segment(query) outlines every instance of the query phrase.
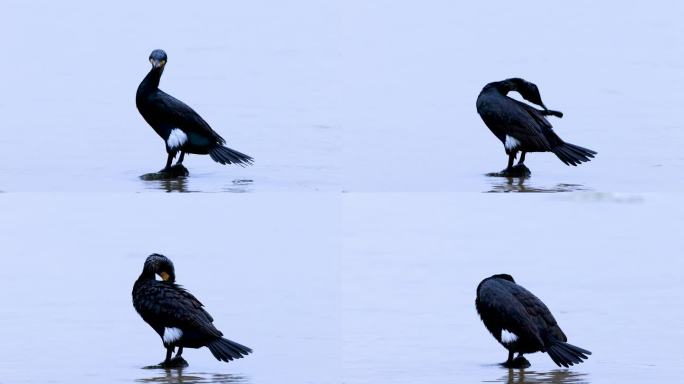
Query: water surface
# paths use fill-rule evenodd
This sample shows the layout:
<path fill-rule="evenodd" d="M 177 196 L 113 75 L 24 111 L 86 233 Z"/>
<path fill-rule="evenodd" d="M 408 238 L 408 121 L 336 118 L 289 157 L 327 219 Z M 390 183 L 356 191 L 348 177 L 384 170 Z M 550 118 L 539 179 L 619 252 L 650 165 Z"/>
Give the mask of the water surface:
<path fill-rule="evenodd" d="M 0 234 L 3 266 L 0 270 L 0 292 L 4 292 L 0 315 L 0 336 L 4 342 L 0 354 L 0 383 L 110 383 L 114 382 L 211 383 L 335 383 L 339 382 L 339 286 L 337 279 L 339 216 L 338 203 L 327 195 L 311 194 L 291 195 L 285 200 L 240 193 L 227 200 L 216 194 L 155 196 L 147 194 L 6 194 L 0 200 Z M 175 262 L 177 281 L 199 298 L 205 305 L 226 337 L 251 347 L 255 353 L 227 364 L 215 360 L 207 349 L 185 349 L 183 355 L 191 366 L 182 370 L 142 369 L 163 360 L 166 352 L 158 335 L 139 317 L 132 306 L 131 291 L 147 255 L 154 252 L 165 254 Z"/>
<path fill-rule="evenodd" d="M 84 2 L 6 1 L 0 34 L 21 37 L 8 40 L 0 70 L 5 76 L 0 101 L 3 123 L 0 191 L 124 191 L 147 192 L 178 190 L 214 192 L 302 191 L 369 192 L 422 191 L 484 192 L 502 189 L 500 182 L 482 176 L 505 167 L 507 159 L 502 147 L 475 112 L 475 98 L 486 83 L 517 75 L 538 84 L 545 104 L 566 114 L 563 119 L 551 119 L 562 139 L 599 151 L 594 162 L 568 168 L 551 154 L 530 154 L 526 163 L 533 172 L 525 190 L 573 190 L 650 192 L 683 190 L 683 132 L 681 119 L 684 58 L 675 47 L 684 46 L 684 32 L 679 16 L 684 10 L 680 2 L 658 1 L 621 7 L 612 2 L 576 1 L 550 5 L 539 1 L 459 3 L 443 0 L 398 4 L 388 0 L 324 2 L 301 0 L 284 4 L 260 1 L 245 3 L 206 2 L 191 6 L 178 1 L 118 2 L 114 5 Z M 256 158 L 254 167 L 218 166 L 206 156 L 191 156 L 185 161 L 192 175 L 181 189 L 139 180 L 137 176 L 163 168 L 166 158 L 162 142 L 140 117 L 134 105 L 135 89 L 149 69 L 148 54 L 155 48 L 164 48 L 170 57 L 160 87 L 195 108 L 235 148 Z M 233 180 L 254 180 L 249 188 L 234 188 Z"/>
<path fill-rule="evenodd" d="M 3 45 L 0 148 L 0 238 L 1 249 L 0 383 L 52 382 L 429 383 L 480 382 L 532 383 L 675 382 L 682 367 L 681 278 L 683 163 L 681 109 L 684 103 L 682 2 L 660 1 L 626 5 L 585 0 L 555 4 L 538 1 L 464 3 L 442 0 L 415 2 L 378 1 L 202 2 L 161 1 L 102 3 L 5 0 L 0 33 L 11 37 Z M 134 314 L 129 292 L 147 254 L 163 252 L 175 260 L 179 281 L 203 300 L 226 335 L 255 349 L 254 356 L 226 365 L 215 361 L 207 350 L 184 352 L 191 365 L 183 370 L 143 370 L 164 357 L 158 337 Z M 572 342 L 595 352 L 584 365 L 560 370 L 543 354 L 531 355 L 532 368 L 523 372 L 497 366 L 507 356 L 486 331 L 474 311 L 474 289 L 484 276 L 507 272 L 547 302 Z M 526 163 L 533 172 L 529 180 L 485 177 L 506 165 L 504 150 L 475 113 L 475 97 L 486 82 L 520 75 L 538 84 L 545 104 L 566 114 L 552 121 L 562 139 L 600 152 L 594 161 L 575 168 L 563 165 L 552 154 L 530 154 Z M 135 88 L 150 68 L 146 58 L 154 48 L 165 48 L 170 58 L 160 87 L 195 108 L 234 148 L 255 157 L 254 167 L 221 167 L 205 156 L 187 156 L 188 178 L 144 182 L 138 176 L 161 169 L 166 159 L 163 143 L 139 116 L 134 103 Z M 573 192 L 557 195 L 536 193 L 514 196 L 497 192 Z M 159 192 L 210 192 L 202 195 L 166 196 Z"/>
<path fill-rule="evenodd" d="M 675 382 L 684 363 L 679 347 L 684 338 L 679 304 L 684 298 L 679 276 L 684 264 L 676 254 L 684 245 L 680 229 L 684 223 L 684 211 L 678 203 L 679 196 L 586 193 L 569 195 L 529 195 L 417 194 L 348 194 L 344 203 L 344 251 L 342 260 L 343 374 L 345 383 L 423 383 L 484 382 L 529 383 Z M 508 370 L 497 365 L 507 359 L 507 353 L 486 330 L 475 310 L 475 291 L 479 281 L 496 273 L 508 273 L 545 302 L 572 343 L 594 352 L 586 362 L 568 369 L 559 369 L 545 353 L 525 355 L 532 365 L 528 371 Z"/>

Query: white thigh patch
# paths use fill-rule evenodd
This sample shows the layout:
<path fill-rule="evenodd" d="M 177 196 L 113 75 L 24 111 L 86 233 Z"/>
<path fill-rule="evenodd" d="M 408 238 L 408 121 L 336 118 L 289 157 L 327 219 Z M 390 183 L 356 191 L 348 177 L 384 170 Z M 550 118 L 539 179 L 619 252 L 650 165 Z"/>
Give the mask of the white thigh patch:
<path fill-rule="evenodd" d="M 179 328 L 172 327 L 168 327 L 164 329 L 163 340 L 164 344 L 171 344 L 177 341 L 182 337 L 183 333 Z"/>
<path fill-rule="evenodd" d="M 167 140 L 167 144 L 169 148 L 173 149 L 177 148 L 181 146 L 187 142 L 187 135 L 181 130 L 177 128 L 171 129 L 171 131 Z"/>
<path fill-rule="evenodd" d="M 513 136 L 506 135 L 504 145 L 506 149 L 510 151 L 516 148 L 520 145 L 520 141 L 512 137 Z"/>
<path fill-rule="evenodd" d="M 502 343 L 506 344 L 515 342 L 518 338 L 519 337 L 515 334 L 505 329 L 502 329 L 501 334 L 501 339 Z"/>

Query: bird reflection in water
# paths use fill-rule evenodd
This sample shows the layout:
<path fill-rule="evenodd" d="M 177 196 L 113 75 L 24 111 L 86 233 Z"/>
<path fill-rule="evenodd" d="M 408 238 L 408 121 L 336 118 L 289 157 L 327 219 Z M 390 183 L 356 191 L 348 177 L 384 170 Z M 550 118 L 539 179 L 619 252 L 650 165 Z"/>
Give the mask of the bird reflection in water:
<path fill-rule="evenodd" d="M 174 178 L 150 179 L 143 179 L 146 189 L 160 190 L 168 193 L 173 192 L 185 193 L 192 192 L 219 192 L 242 193 L 252 192 L 253 180 L 245 179 L 237 179 L 225 185 L 216 187 L 218 189 L 197 189 L 197 185 L 196 183 L 193 190 L 189 189 L 188 177 L 178 177 Z"/>
<path fill-rule="evenodd" d="M 525 192 L 548 193 L 583 191 L 591 190 L 590 189 L 580 184 L 574 184 L 560 183 L 554 186 L 548 187 L 543 187 L 532 185 L 529 178 L 492 178 L 491 189 L 485 192 L 491 193 L 514 192 Z"/>
<path fill-rule="evenodd" d="M 188 189 L 188 182 L 187 177 L 179 177 L 175 178 L 163 179 L 146 181 L 146 187 L 149 189 L 158 189 L 169 193 L 172 192 L 179 192 L 181 193 L 190 192 Z"/>
<path fill-rule="evenodd" d="M 160 375 L 138 379 L 137 382 L 148 383 L 183 383 L 188 384 L 211 383 L 250 383 L 249 379 L 243 376 L 230 374 L 187 372 L 187 368 L 172 368 L 170 369 L 160 369 Z"/>
<path fill-rule="evenodd" d="M 493 382 L 498 382 L 510 384 L 539 384 L 543 383 L 558 384 L 589 384 L 588 375 L 585 373 L 579 373 L 564 369 L 559 369 L 546 372 L 529 371 L 516 369 L 509 369 L 507 374 L 496 380 Z"/>

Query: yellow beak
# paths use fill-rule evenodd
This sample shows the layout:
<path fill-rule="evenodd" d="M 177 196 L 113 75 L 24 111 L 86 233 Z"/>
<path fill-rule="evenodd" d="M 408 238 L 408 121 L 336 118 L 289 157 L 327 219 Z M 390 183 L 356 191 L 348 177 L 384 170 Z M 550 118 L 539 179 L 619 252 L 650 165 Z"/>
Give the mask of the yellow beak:
<path fill-rule="evenodd" d="M 165 281 L 168 281 L 170 277 L 170 275 L 166 272 L 161 272 L 160 274 L 161 278 Z"/>
<path fill-rule="evenodd" d="M 157 61 L 153 59 L 150 59 L 150 63 L 156 68 L 162 67 L 165 65 L 166 61 L 166 60 Z"/>

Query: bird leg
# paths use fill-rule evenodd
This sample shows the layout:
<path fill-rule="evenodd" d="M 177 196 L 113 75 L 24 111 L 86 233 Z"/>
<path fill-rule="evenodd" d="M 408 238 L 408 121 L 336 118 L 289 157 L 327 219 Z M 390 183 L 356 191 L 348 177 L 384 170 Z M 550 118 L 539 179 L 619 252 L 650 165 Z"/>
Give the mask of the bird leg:
<path fill-rule="evenodd" d="M 509 159 L 508 163 L 507 168 L 495 176 L 498 176 L 510 178 L 525 178 L 530 176 L 531 174 L 530 170 L 523 164 L 525 158 L 526 152 L 521 151 L 521 157 L 517 165 L 513 166 L 514 161 L 517 156 L 518 151 L 513 151 L 509 153 Z"/>
<path fill-rule="evenodd" d="M 509 159 L 508 163 L 507 170 L 511 170 L 513 167 L 513 163 L 515 158 L 517 154 L 517 152 L 514 152 L 514 151 L 509 154 Z"/>
<path fill-rule="evenodd" d="M 175 153 L 173 152 L 169 152 L 165 168 L 164 167 L 163 171 L 168 171 L 171 167 L 172 161 L 175 156 Z"/>
<path fill-rule="evenodd" d="M 509 157 L 508 161 L 507 168 L 499 172 L 492 173 L 488 173 L 487 176 L 499 177 L 514 178 L 526 178 L 532 175 L 530 171 L 523 163 L 525 159 L 526 152 L 521 151 L 521 157 L 517 165 L 513 166 L 515 160 L 517 156 L 518 151 L 506 151 Z"/>
<path fill-rule="evenodd" d="M 169 347 L 167 348 L 166 357 L 163 363 L 161 364 L 168 364 L 171 360 L 171 356 L 173 352 L 174 348 L 175 347 Z"/>
<path fill-rule="evenodd" d="M 181 151 L 180 154 L 178 161 L 177 160 L 176 165 L 181 165 L 184 159 L 185 152 L 183 151 Z"/>
<path fill-rule="evenodd" d="M 183 368 L 188 366 L 189 365 L 187 361 L 181 356 L 183 349 L 184 348 L 179 346 L 178 351 L 174 357 L 167 363 L 167 367 L 179 368 Z"/>
<path fill-rule="evenodd" d="M 508 168 L 509 177 L 520 177 L 522 178 L 531 176 L 531 171 L 524 164 L 526 152 L 521 150 L 521 156 L 517 164 L 512 169 Z"/>
<path fill-rule="evenodd" d="M 181 357 L 182 352 L 183 348 L 180 346 L 177 353 L 172 359 L 171 356 L 176 348 L 172 346 L 167 348 L 166 359 L 156 367 L 161 368 L 169 369 L 170 368 L 183 368 L 188 366 L 187 361 Z"/>
<path fill-rule="evenodd" d="M 521 156 L 519 160 L 517 165 L 522 165 L 524 163 L 525 159 L 526 152 L 524 151 L 522 151 L 521 154 Z"/>
<path fill-rule="evenodd" d="M 524 369 L 525 368 L 529 368 L 531 365 L 527 359 L 523 357 L 523 353 L 519 353 L 517 357 L 512 361 L 512 364 L 514 368 Z"/>
<path fill-rule="evenodd" d="M 181 163 L 183 160 L 185 152 L 181 151 L 180 157 L 177 163 L 172 166 L 173 160 L 178 152 L 177 150 L 173 150 L 175 151 L 168 152 L 168 156 L 166 164 L 164 169 L 160 170 L 157 174 L 157 178 L 166 179 L 171 179 L 181 177 L 185 177 L 189 175 L 189 171 Z"/>
<path fill-rule="evenodd" d="M 509 351 L 508 360 L 501 365 L 507 368 L 521 369 L 529 368 L 531 365 L 527 359 L 523 357 L 523 353 L 519 353 L 515 359 L 513 358 L 514 354 L 514 351 Z"/>

